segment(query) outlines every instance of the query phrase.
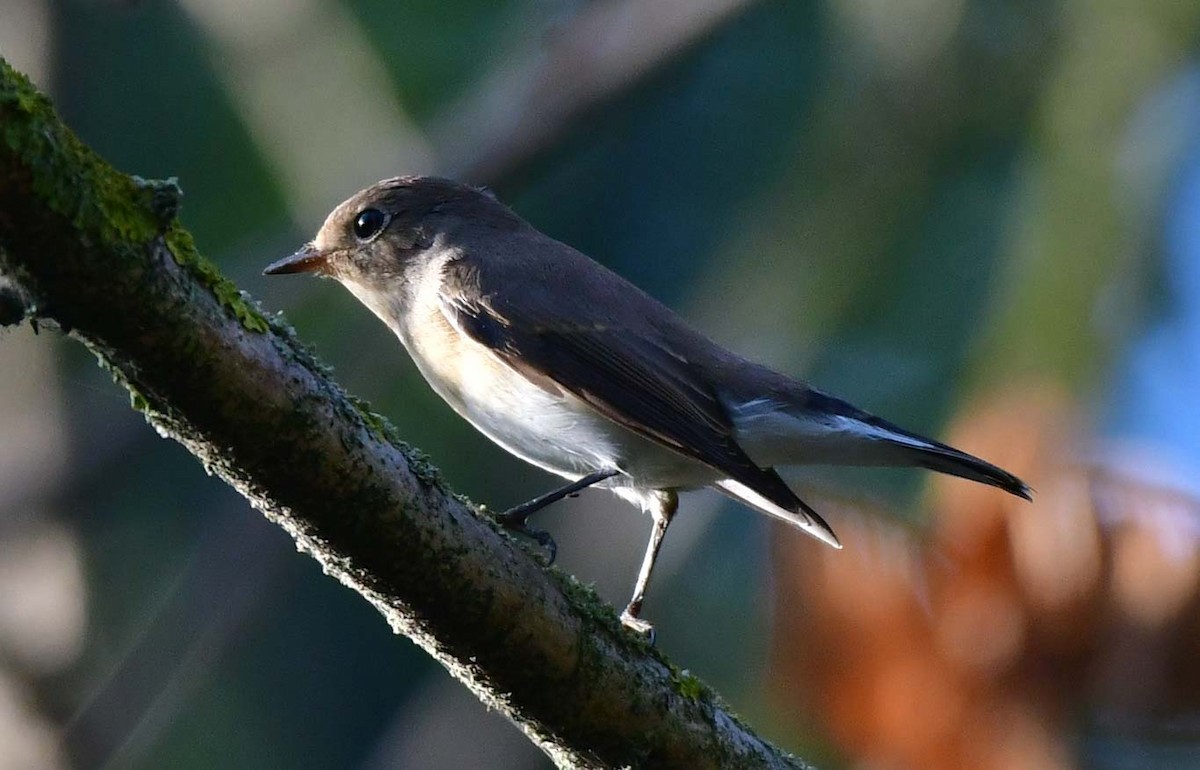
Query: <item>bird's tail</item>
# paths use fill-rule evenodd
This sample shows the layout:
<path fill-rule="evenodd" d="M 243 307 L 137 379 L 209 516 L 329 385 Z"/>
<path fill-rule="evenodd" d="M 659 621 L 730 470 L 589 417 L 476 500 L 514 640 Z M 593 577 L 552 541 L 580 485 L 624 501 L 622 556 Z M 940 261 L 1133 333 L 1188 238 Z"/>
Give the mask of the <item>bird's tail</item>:
<path fill-rule="evenodd" d="M 739 405 L 732 410 L 738 442 L 755 462 L 764 467 L 813 464 L 820 465 L 902 466 L 921 467 L 996 487 L 1027 500 L 1031 500 L 1031 490 L 1021 479 L 997 466 L 947 445 L 904 429 L 842 401 L 814 390 L 806 389 L 803 397 L 786 404 L 764 399 Z"/>
<path fill-rule="evenodd" d="M 1032 500 L 1031 488 L 1018 477 L 984 460 L 931 439 L 923 437 L 890 424 L 879 418 L 875 418 L 872 427 L 886 431 L 896 438 L 883 441 L 898 441 L 895 445 L 899 456 L 907 458 L 908 464 L 993 486 L 1027 500 Z"/>

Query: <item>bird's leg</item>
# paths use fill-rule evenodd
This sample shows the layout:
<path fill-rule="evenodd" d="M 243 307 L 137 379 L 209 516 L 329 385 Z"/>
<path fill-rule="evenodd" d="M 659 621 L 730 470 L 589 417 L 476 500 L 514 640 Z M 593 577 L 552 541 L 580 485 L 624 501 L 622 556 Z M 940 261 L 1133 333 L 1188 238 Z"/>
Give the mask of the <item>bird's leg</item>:
<path fill-rule="evenodd" d="M 652 645 L 654 638 L 653 625 L 638 617 L 653 568 L 666 531 L 678 507 L 678 494 L 674 491 L 659 492 L 658 506 L 651 512 L 653 520 L 652 530 L 631 600 L 621 615 L 621 622 L 626 626 L 648 637 Z"/>
<path fill-rule="evenodd" d="M 533 539 L 548 552 L 548 564 L 552 564 L 556 556 L 556 544 L 548 532 L 527 526 L 527 520 L 529 516 L 547 506 L 592 485 L 616 475 L 619 471 L 615 469 L 605 469 L 585 476 L 563 487 L 540 496 L 497 515 L 497 521 L 507 528 Z"/>

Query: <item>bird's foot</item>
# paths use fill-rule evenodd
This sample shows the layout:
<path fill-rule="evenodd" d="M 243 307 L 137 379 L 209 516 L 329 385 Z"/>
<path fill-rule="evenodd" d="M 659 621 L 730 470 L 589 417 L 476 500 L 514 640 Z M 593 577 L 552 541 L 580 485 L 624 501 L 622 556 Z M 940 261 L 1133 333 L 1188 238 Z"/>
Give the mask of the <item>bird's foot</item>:
<path fill-rule="evenodd" d="M 557 545 L 553 538 L 547 531 L 534 528 L 529 526 L 526 521 L 527 514 L 517 509 L 513 509 L 497 516 L 497 521 L 506 528 L 514 532 L 528 537 L 538 543 L 546 552 L 547 566 L 552 565 L 556 559 Z"/>
<path fill-rule="evenodd" d="M 629 608 L 625 608 L 620 617 L 620 620 L 623 625 L 646 639 L 649 644 L 653 646 L 655 642 L 655 631 L 653 625 L 631 613 Z"/>

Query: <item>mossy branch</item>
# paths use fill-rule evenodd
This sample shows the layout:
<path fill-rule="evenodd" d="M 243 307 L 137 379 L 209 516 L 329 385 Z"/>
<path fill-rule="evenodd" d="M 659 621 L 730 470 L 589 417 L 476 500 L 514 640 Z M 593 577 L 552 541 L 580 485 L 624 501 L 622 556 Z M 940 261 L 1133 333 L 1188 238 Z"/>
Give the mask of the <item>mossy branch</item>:
<path fill-rule="evenodd" d="M 174 182 L 148 182 L 119 173 L 80 142 L 28 80 L 0 59 L 0 271 L 9 283 L 4 300 L 26 302 L 25 314 L 56 326 L 88 347 L 130 393 L 132 403 L 160 433 L 175 439 L 288 533 L 330 573 L 376 606 L 396 631 L 414 640 L 491 707 L 503 712 L 561 766 L 748 767 L 796 767 L 800 764 L 753 734 L 730 713 L 714 693 L 621 627 L 613 610 L 568 576 L 542 567 L 466 501 L 449 492 L 425 460 L 398 440 L 390 426 L 342 391 L 281 321 L 269 317 L 203 258 L 175 217 L 179 192 Z"/>

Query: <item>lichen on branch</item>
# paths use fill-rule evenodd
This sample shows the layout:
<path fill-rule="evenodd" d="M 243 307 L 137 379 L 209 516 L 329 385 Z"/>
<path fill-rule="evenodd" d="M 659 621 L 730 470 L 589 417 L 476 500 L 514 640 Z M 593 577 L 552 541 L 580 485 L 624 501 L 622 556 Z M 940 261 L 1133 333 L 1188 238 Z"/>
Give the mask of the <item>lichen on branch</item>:
<path fill-rule="evenodd" d="M 181 194 L 175 181 L 149 182 L 119 173 L 78 140 L 26 78 L 0 59 L 0 267 L 25 313 L 49 321 L 90 348 L 158 431 L 178 441 L 273 521 L 285 528 L 328 572 L 376 606 L 395 629 L 413 639 L 490 706 L 503 712 L 562 766 L 749 767 L 798 767 L 799 762 L 754 735 L 697 679 L 676 669 L 618 622 L 615 613 L 590 590 L 557 570 L 548 570 L 465 500 L 448 491 L 424 456 L 401 443 L 394 428 L 343 391 L 281 320 L 268 315 L 203 257 L 176 218 Z"/>

